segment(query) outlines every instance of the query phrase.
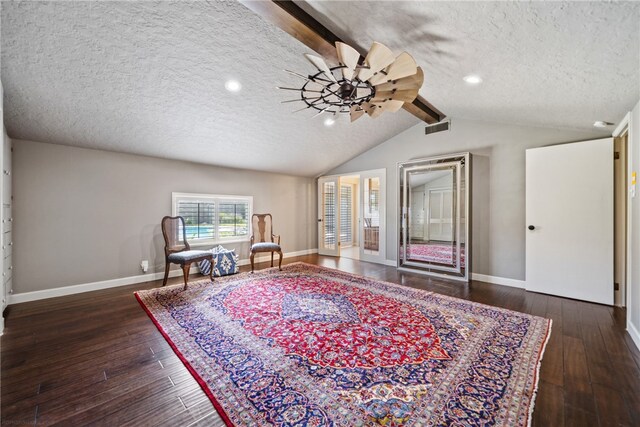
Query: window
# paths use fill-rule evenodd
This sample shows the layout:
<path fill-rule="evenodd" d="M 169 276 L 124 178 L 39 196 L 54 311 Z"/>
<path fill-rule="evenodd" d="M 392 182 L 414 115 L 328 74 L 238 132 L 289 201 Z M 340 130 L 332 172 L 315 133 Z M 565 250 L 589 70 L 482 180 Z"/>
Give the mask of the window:
<path fill-rule="evenodd" d="M 229 196 L 185 193 L 172 193 L 173 216 L 183 216 L 185 221 L 186 235 L 188 241 L 197 244 L 208 244 L 229 241 L 237 241 L 250 240 L 250 223 L 252 212 L 252 196 Z"/>

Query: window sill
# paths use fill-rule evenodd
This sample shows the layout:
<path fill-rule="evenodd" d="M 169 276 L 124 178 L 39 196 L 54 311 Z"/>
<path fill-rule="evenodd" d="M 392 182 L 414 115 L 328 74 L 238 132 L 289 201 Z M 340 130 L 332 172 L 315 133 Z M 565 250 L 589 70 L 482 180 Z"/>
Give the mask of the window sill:
<path fill-rule="evenodd" d="M 246 242 L 249 243 L 251 239 L 235 239 L 231 240 L 221 240 L 217 241 L 195 242 L 189 242 L 190 247 L 201 247 L 222 245 L 232 243 L 242 243 Z"/>

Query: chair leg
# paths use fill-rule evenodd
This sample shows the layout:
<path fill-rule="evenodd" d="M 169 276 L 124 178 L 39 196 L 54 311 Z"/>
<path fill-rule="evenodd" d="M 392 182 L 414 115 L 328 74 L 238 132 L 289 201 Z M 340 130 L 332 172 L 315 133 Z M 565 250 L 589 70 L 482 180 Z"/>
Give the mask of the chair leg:
<path fill-rule="evenodd" d="M 167 282 L 170 268 L 170 263 L 167 261 L 165 265 L 165 271 L 164 278 L 162 286 L 165 286 Z"/>
<path fill-rule="evenodd" d="M 272 250 L 271 255 L 271 267 L 273 267 L 274 257 L 274 253 Z"/>
<path fill-rule="evenodd" d="M 192 264 L 188 263 L 185 263 L 182 267 L 183 271 L 184 281 L 184 290 L 186 290 L 188 281 L 190 266 Z"/>
<path fill-rule="evenodd" d="M 252 274 L 254 271 L 254 259 L 255 253 L 252 252 L 250 255 L 251 271 Z"/>
<path fill-rule="evenodd" d="M 214 266 L 214 262 L 213 258 L 210 259 L 211 263 L 210 275 L 210 279 L 213 283 L 214 278 L 213 274 Z"/>
<path fill-rule="evenodd" d="M 281 270 L 281 266 L 283 257 L 283 255 L 282 251 L 277 252 L 279 253 L 279 261 L 278 266 L 279 270 Z"/>

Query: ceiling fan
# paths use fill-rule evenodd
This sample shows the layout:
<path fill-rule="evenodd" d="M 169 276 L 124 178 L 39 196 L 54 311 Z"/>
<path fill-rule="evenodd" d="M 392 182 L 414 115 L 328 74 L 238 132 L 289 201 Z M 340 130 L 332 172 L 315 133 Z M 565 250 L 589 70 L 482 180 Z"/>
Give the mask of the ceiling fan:
<path fill-rule="evenodd" d="M 316 67 L 317 73 L 306 76 L 292 71 L 284 70 L 289 73 L 305 80 L 301 88 L 277 87 L 281 90 L 300 91 L 300 98 L 282 102 L 304 102 L 306 106 L 294 112 L 310 109 L 318 111 L 313 117 L 324 114 L 350 113 L 351 123 L 367 113 L 373 119 L 385 112 L 396 112 L 407 102 L 411 103 L 416 98 L 424 80 L 424 74 L 411 55 L 405 51 L 396 57 L 389 48 L 375 41 L 364 59 L 353 47 L 337 41 L 335 45 L 340 65 L 330 68 L 321 57 L 305 54 L 306 58 Z"/>

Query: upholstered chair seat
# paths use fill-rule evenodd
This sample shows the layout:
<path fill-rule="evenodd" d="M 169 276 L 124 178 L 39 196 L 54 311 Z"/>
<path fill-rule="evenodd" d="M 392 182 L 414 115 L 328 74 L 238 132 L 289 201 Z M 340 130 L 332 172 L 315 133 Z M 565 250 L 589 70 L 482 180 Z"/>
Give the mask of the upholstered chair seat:
<path fill-rule="evenodd" d="M 255 252 L 269 252 L 282 250 L 279 244 L 268 242 L 261 242 L 259 243 L 255 243 L 252 247 L 252 251 Z"/>
<path fill-rule="evenodd" d="M 185 250 L 187 251 L 178 252 L 170 254 L 167 258 L 171 263 L 181 264 L 181 265 L 188 261 L 192 261 L 201 259 L 204 257 L 208 257 L 211 255 L 211 251 L 193 250 Z"/>

